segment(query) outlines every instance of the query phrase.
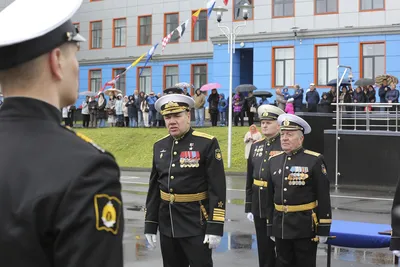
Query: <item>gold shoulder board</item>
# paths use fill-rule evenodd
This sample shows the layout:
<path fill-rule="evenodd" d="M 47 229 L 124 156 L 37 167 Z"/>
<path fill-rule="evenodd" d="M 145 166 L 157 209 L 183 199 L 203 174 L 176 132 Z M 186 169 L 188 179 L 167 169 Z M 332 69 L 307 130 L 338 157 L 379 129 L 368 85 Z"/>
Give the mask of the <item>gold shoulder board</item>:
<path fill-rule="evenodd" d="M 98 150 L 103 153 L 106 153 L 106 151 L 95 143 L 94 144 L 93 140 L 83 134 L 79 132 L 75 132 L 74 130 L 67 126 L 68 127 L 63 127 L 74 134 L 78 137 L 85 141 L 87 143 L 91 145 Z"/>
<path fill-rule="evenodd" d="M 270 159 L 279 155 L 281 155 L 285 152 L 284 151 L 280 151 L 280 152 L 274 154 L 269 157 L 269 159 Z"/>
<path fill-rule="evenodd" d="M 156 143 L 170 136 L 169 134 L 157 140 Z"/>
<path fill-rule="evenodd" d="M 318 157 L 322 154 L 309 150 L 304 150 L 304 153 L 307 154 L 317 157 Z"/>
<path fill-rule="evenodd" d="M 193 131 L 192 135 L 193 134 L 194 136 L 203 137 L 211 140 L 215 137 L 214 136 L 204 133 L 196 131 Z"/>
<path fill-rule="evenodd" d="M 263 138 L 254 142 L 255 143 L 261 142 L 265 140 L 265 138 Z"/>

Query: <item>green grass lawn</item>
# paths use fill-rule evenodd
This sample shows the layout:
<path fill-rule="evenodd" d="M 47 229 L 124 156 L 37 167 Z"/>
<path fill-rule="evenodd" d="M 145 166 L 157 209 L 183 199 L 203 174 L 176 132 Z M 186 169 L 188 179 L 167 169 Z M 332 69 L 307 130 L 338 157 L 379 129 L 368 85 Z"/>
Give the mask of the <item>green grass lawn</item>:
<path fill-rule="evenodd" d="M 77 129 L 75 130 L 91 138 L 97 144 L 111 153 L 116 157 L 118 164 L 122 167 L 132 167 L 151 168 L 152 160 L 152 151 L 154 142 L 168 134 L 167 129 L 146 128 L 104 128 L 102 129 L 98 128 L 96 129 Z M 246 172 L 246 161 L 244 157 L 244 144 L 243 140 L 244 136 L 248 130 L 248 127 L 232 127 L 232 156 L 231 167 L 226 171 L 233 171 Z M 227 168 L 227 153 L 228 127 L 212 127 L 199 129 L 197 130 L 214 136 L 218 139 L 223 155 L 224 164 Z"/>

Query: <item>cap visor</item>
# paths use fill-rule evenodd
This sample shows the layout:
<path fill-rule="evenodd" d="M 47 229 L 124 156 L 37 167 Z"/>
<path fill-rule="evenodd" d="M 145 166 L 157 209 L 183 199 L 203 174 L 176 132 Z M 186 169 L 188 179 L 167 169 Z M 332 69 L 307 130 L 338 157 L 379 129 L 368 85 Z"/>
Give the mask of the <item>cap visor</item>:
<path fill-rule="evenodd" d="M 73 41 L 78 42 L 86 42 L 86 40 L 83 36 L 78 33 L 78 34 L 75 35 L 72 39 Z"/>

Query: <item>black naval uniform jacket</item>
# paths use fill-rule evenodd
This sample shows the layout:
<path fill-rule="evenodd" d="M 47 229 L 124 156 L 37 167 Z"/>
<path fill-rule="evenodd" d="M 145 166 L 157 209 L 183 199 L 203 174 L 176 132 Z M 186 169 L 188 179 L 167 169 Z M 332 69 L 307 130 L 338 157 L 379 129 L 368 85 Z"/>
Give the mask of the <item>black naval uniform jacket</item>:
<path fill-rule="evenodd" d="M 145 234 L 156 234 L 158 226 L 160 232 L 164 235 L 175 238 L 181 238 L 208 234 L 222 236 L 225 216 L 226 185 L 224 168 L 218 141 L 212 136 L 190 129 L 185 135 L 178 140 L 169 135 L 155 143 L 153 151 L 153 164 L 146 203 Z M 177 194 L 193 194 L 207 192 L 208 198 L 202 201 L 181 203 L 162 200 L 160 194 L 160 190 L 166 193 Z"/>
<path fill-rule="evenodd" d="M 283 239 L 291 239 L 312 238 L 316 235 L 323 236 L 329 236 L 332 219 L 331 211 L 330 192 L 329 182 L 323 155 L 315 152 L 301 148 L 289 154 L 282 152 L 270 158 L 267 167 L 268 192 L 267 197 L 267 235 Z M 287 206 L 294 208 L 291 206 L 304 205 L 317 201 L 317 207 L 305 211 L 291 212 L 280 211 L 276 210 L 275 204 Z"/>
<path fill-rule="evenodd" d="M 124 226 L 121 198 L 121 185 L 119 179 L 120 171 L 113 157 L 92 143 L 84 136 L 79 137 L 73 132 L 61 126 L 61 113 L 57 108 L 39 100 L 20 97 L 6 98 L 0 110 L 0 137 L 1 141 L 0 160 L 0 208 L 1 212 L 0 229 L 0 266 L 27 267 L 52 267 L 103 266 L 115 267 L 123 266 L 123 249 L 122 242 Z"/>
<path fill-rule="evenodd" d="M 268 139 L 264 138 L 254 143 L 251 147 L 247 165 L 246 195 L 245 206 L 245 213 L 251 212 L 255 216 L 262 218 L 266 218 L 266 206 L 267 198 L 266 200 L 267 187 L 259 186 L 254 184 L 254 179 L 262 181 L 266 181 L 267 168 L 266 170 L 269 157 L 278 153 L 281 151 L 281 146 L 279 133 L 277 136 Z"/>

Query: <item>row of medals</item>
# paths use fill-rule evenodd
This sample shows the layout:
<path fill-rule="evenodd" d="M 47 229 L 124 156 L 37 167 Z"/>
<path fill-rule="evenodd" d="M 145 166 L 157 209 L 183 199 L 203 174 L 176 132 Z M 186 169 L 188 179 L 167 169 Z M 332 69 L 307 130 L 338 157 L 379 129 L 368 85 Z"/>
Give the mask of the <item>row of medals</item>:
<path fill-rule="evenodd" d="M 304 180 L 308 178 L 309 176 L 307 172 L 308 172 L 308 167 L 292 167 L 290 170 L 292 173 L 288 175 L 289 185 L 303 185 L 303 187 L 306 183 Z"/>
<path fill-rule="evenodd" d="M 199 159 L 193 158 L 181 158 L 180 161 L 180 167 L 183 168 L 194 168 L 199 167 Z"/>
<path fill-rule="evenodd" d="M 254 151 L 256 157 L 261 157 L 263 154 L 264 146 L 262 145 L 263 146 L 258 146 Z M 267 151 L 266 152 L 267 154 Z"/>

